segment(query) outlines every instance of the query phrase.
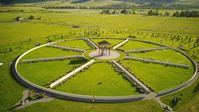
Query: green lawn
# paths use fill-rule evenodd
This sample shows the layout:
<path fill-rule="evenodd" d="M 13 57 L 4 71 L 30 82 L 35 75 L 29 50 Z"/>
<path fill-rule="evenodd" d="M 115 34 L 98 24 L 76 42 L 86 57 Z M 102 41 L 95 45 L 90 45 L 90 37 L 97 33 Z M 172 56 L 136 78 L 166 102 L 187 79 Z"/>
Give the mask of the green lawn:
<path fill-rule="evenodd" d="M 158 51 L 154 51 L 142 53 L 129 53 L 130 56 L 133 56 L 143 58 L 148 58 L 158 60 L 169 62 L 179 63 L 191 65 L 191 63 L 186 57 L 179 53 L 175 51 L 171 50 L 156 50 Z"/>
<path fill-rule="evenodd" d="M 83 40 L 67 40 L 69 41 L 59 42 L 54 45 L 56 45 L 63 46 L 75 48 L 85 49 L 89 49 L 92 47 L 88 46 L 88 44 Z"/>
<path fill-rule="evenodd" d="M 136 77 L 142 81 L 147 85 L 150 87 L 152 87 L 155 91 L 159 91 L 175 87 L 181 84 L 190 78 L 193 74 L 193 69 L 192 67 L 188 69 L 178 68 L 170 67 L 168 66 L 166 67 L 162 65 L 156 64 L 152 64 L 135 61 L 129 60 L 123 60 L 125 61 L 121 61 L 122 65 L 126 66 L 127 67 L 133 72 L 134 72 Z"/>
<path fill-rule="evenodd" d="M 138 102 L 134 102 L 118 103 L 90 103 L 76 102 L 72 101 L 58 100 L 56 98 L 56 100 L 49 102 L 44 103 L 40 103 L 33 105 L 30 106 L 30 107 L 22 109 L 23 110 L 18 110 L 15 112 L 33 112 L 37 111 L 41 112 L 44 111 L 55 112 L 59 111 L 66 112 L 163 112 L 158 103 L 153 100 L 142 101 Z"/>
<path fill-rule="evenodd" d="M 20 74 L 25 78 L 30 81 L 39 85 L 43 86 L 50 82 L 51 82 L 56 79 L 79 66 L 85 62 L 85 60 L 81 59 L 77 60 L 72 60 L 60 61 L 42 62 L 33 63 L 29 64 L 30 63 L 23 64 L 19 64 L 18 67 Z"/>
<path fill-rule="evenodd" d="M 119 49 L 126 50 L 134 50 L 141 49 L 152 48 L 156 48 L 160 47 L 160 46 L 148 43 L 141 42 L 137 41 L 133 41 L 131 40 L 129 41 L 119 48 Z"/>
<path fill-rule="evenodd" d="M 111 47 L 112 47 L 123 41 L 124 40 L 114 39 L 92 39 L 92 41 L 96 43 L 96 44 L 101 41 L 105 40 L 109 42 L 110 44 L 111 42 Z"/>
<path fill-rule="evenodd" d="M 181 91 L 171 95 L 163 97 L 161 97 L 161 100 L 168 105 L 172 106 L 171 103 L 172 99 L 175 97 L 181 98 L 181 99 L 177 104 L 177 105 L 173 107 L 175 112 L 198 112 L 199 108 L 199 103 L 198 105 L 199 99 L 199 80 L 196 80 L 192 85 L 188 87 Z M 180 94 L 183 94 L 183 96 L 180 96 Z"/>
<path fill-rule="evenodd" d="M 42 58 L 57 57 L 66 56 L 70 56 L 79 55 L 81 54 L 77 52 L 64 50 L 55 48 L 47 47 L 44 47 L 37 49 L 29 53 L 22 58 L 23 59 L 29 59 Z"/>
<path fill-rule="evenodd" d="M 7 17 L 7 20 L 7 21 L 2 20 L 4 22 L 0 23 L 0 35 L 3 35 L 1 36 L 0 37 L 0 46 L 12 46 L 13 44 L 14 43 L 20 45 L 21 42 L 28 41 L 29 38 L 31 38 L 32 42 L 40 42 L 40 43 L 44 41 L 44 38 L 45 40 L 47 36 L 63 34 L 64 34 L 68 33 L 65 31 L 69 28 L 65 27 L 56 25 L 49 25 L 37 23 L 38 24 L 30 23 L 21 23 L 13 22 L 13 19 L 18 15 L 14 14 L 9 14 L 8 16 L 12 16 L 14 18 Z M 0 12 L 0 17 L 4 18 L 8 15 L 7 14 L 5 15 L 1 13 Z M 28 43 L 23 43 L 26 44 Z M 23 47 L 22 45 L 21 47 Z M 1 19 L 0 20 L 1 22 Z M 9 20 L 10 19 L 12 20 Z M 7 22 L 8 21 L 10 22 Z"/>
<path fill-rule="evenodd" d="M 92 65 L 91 66 L 88 70 L 87 70 L 78 74 L 73 78 L 69 80 L 60 86 L 59 86 L 55 89 L 62 91 L 72 93 L 89 95 L 110 96 L 127 95 L 138 94 L 135 90 L 135 88 L 131 86 L 130 82 L 122 78 L 122 75 L 114 71 L 114 69 L 111 64 L 105 63 L 96 63 Z"/>
<path fill-rule="evenodd" d="M 0 66 L 0 94 L 1 95 L 0 100 L 1 101 L 0 110 L 2 112 L 7 112 L 9 108 L 13 106 L 15 103 L 19 101 L 20 98 L 21 100 L 22 94 L 22 90 L 23 92 L 24 87 L 21 86 L 17 81 L 13 79 L 12 75 L 10 73 L 10 66 L 9 64 L 5 64 L 2 66 Z"/>

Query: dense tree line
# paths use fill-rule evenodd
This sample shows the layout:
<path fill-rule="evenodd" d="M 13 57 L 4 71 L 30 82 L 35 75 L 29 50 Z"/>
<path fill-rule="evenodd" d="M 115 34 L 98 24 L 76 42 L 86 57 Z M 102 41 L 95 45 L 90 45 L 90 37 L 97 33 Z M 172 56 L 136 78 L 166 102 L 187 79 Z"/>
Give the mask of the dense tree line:
<path fill-rule="evenodd" d="M 39 20 L 43 19 L 41 18 L 43 17 L 36 17 L 32 15 L 31 15 L 27 17 L 19 16 L 15 17 L 14 19 L 18 22 L 25 22 L 31 20 L 36 20 L 34 19 Z"/>
<path fill-rule="evenodd" d="M 154 15 L 152 16 L 156 16 L 160 15 L 159 11 L 157 10 L 149 10 L 148 13 L 149 16 Z"/>
<path fill-rule="evenodd" d="M 149 40 L 153 39 L 152 40 L 162 44 L 167 45 L 172 47 L 177 48 L 183 51 L 192 57 L 193 59 L 198 61 L 199 60 L 198 55 L 199 57 L 199 37 L 198 37 L 191 35 L 172 34 L 168 33 L 160 33 L 144 32 L 138 32 L 136 38 L 138 38 L 148 40 L 149 38 Z"/>
<path fill-rule="evenodd" d="M 131 10 L 124 9 L 120 10 L 113 10 L 105 9 L 101 11 L 101 14 L 135 14 L 135 12 Z"/>
<path fill-rule="evenodd" d="M 191 36 L 186 36 L 174 34 L 170 34 L 156 33 L 150 33 L 138 32 L 137 34 L 140 36 L 154 38 L 161 38 L 165 40 L 165 41 L 167 40 L 175 42 L 177 42 L 182 45 L 189 45 L 190 48 L 195 48 L 199 47 L 199 37 L 194 37 L 194 38 Z"/>
<path fill-rule="evenodd" d="M 149 10 L 147 14 L 149 15 L 147 16 L 170 16 L 170 13 L 166 11 L 164 13 L 160 13 L 158 9 L 154 10 Z"/>
<path fill-rule="evenodd" d="M 185 11 L 177 11 L 172 14 L 173 17 L 199 17 L 199 11 L 193 10 L 187 10 Z M 149 16 L 170 16 L 171 14 L 169 12 L 165 11 L 164 13 L 160 13 L 158 10 L 158 9 L 154 10 L 149 10 L 147 14 Z"/>
<path fill-rule="evenodd" d="M 185 11 L 177 11 L 173 13 L 173 16 L 176 17 L 199 17 L 199 11 L 193 10 L 189 10 L 191 11 L 187 10 Z"/>

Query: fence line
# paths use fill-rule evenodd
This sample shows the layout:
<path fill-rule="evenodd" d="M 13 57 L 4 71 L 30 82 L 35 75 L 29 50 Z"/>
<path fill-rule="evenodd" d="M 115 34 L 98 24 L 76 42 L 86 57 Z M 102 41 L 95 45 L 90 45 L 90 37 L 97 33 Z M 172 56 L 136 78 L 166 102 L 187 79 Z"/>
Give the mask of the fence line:
<path fill-rule="evenodd" d="M 131 59 L 136 61 L 140 61 L 146 63 L 150 63 L 159 64 L 167 66 L 177 67 L 182 68 L 187 68 L 185 69 L 189 68 L 189 65 L 175 63 L 167 62 L 165 62 L 157 60 L 148 59 L 144 58 L 140 58 L 131 56 L 126 56 L 125 60 L 126 59 Z"/>
<path fill-rule="evenodd" d="M 56 57 L 48 58 L 44 58 L 30 59 L 26 59 L 21 61 L 21 63 L 28 63 L 41 62 L 55 61 L 65 60 L 68 59 L 81 58 L 85 58 L 81 55 L 76 55 L 74 56 L 68 56 Z"/>
<path fill-rule="evenodd" d="M 46 47 L 59 48 L 57 49 L 69 50 L 79 52 L 85 52 L 87 50 L 76 48 L 67 47 L 63 46 L 53 45 L 49 45 Z"/>
<path fill-rule="evenodd" d="M 164 50 L 168 48 L 166 47 L 162 47 L 158 48 L 152 48 L 144 49 L 130 50 L 126 50 L 123 52 L 129 53 L 133 53 L 146 52 L 154 51 L 159 50 Z"/>
<path fill-rule="evenodd" d="M 135 77 L 123 67 L 121 66 L 123 65 L 121 65 L 114 60 L 112 62 L 115 66 L 116 64 L 116 67 L 123 71 L 126 75 L 124 75 L 125 77 L 131 81 L 132 81 L 136 83 L 142 87 L 145 91 L 147 93 L 151 92 L 149 91 L 151 90 L 147 87 Z"/>
<path fill-rule="evenodd" d="M 94 59 L 91 60 L 83 65 L 79 67 L 71 72 L 65 75 L 54 82 L 49 85 L 50 88 L 53 88 L 63 82 L 76 74 L 83 69 L 90 65 L 94 63 Z"/>
<path fill-rule="evenodd" d="M 98 49 L 98 47 L 93 41 L 88 38 L 85 37 L 84 39 L 88 44 L 94 48 Z"/>
<path fill-rule="evenodd" d="M 114 50 L 118 48 L 129 41 L 128 37 L 126 40 L 125 40 L 113 47 L 113 51 Z"/>

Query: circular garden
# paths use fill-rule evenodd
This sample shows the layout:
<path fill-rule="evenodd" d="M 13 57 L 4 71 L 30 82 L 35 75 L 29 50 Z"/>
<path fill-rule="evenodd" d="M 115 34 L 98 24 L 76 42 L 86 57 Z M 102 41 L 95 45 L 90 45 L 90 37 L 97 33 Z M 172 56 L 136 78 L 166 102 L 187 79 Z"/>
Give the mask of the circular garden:
<path fill-rule="evenodd" d="M 27 86 L 52 95 L 62 98 L 83 101 L 94 101 L 102 98 L 104 102 L 121 102 L 118 100 L 126 99 L 122 101 L 140 100 L 146 97 L 150 93 L 154 93 L 158 96 L 165 95 L 178 90 L 189 84 L 195 77 L 196 68 L 193 60 L 188 56 L 180 51 L 164 45 L 154 43 L 147 41 L 128 38 L 80 38 L 76 39 L 70 39 L 39 45 L 21 55 L 16 61 L 14 71 L 15 69 L 17 79 Z M 100 47 L 99 43 L 104 41 L 108 43 L 109 47 L 105 46 Z"/>

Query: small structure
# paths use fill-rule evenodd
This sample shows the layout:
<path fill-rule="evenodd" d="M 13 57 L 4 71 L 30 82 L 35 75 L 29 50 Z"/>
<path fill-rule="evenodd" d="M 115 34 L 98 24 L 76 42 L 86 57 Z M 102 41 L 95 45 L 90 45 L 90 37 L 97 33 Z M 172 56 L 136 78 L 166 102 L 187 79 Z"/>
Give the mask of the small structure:
<path fill-rule="evenodd" d="M 110 54 L 111 44 L 105 40 L 104 40 L 100 42 L 98 42 L 99 54 L 104 55 L 106 55 L 108 53 L 109 56 Z"/>

